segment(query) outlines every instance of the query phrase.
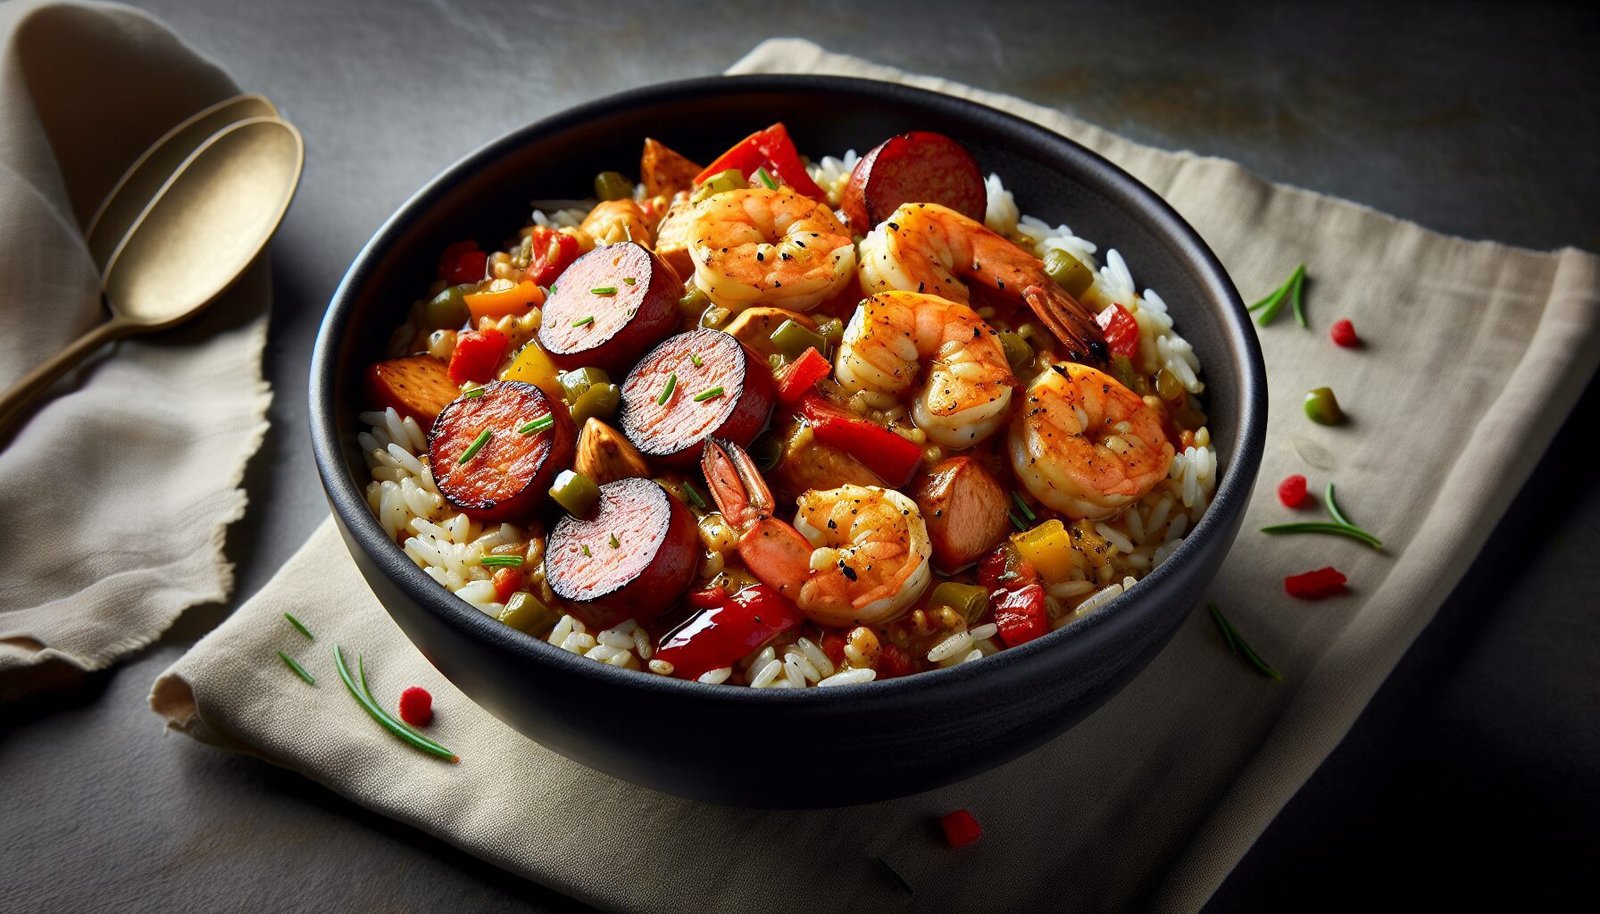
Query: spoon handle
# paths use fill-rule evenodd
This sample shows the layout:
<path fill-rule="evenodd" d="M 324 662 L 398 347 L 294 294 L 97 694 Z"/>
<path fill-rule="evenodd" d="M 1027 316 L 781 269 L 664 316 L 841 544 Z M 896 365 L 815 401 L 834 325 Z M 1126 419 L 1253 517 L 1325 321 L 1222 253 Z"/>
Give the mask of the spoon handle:
<path fill-rule="evenodd" d="M 132 323 L 114 318 L 86 333 L 65 349 L 21 378 L 0 397 L 0 442 L 4 442 L 9 428 L 25 411 L 28 406 L 58 378 L 109 341 L 128 335 L 138 328 Z"/>

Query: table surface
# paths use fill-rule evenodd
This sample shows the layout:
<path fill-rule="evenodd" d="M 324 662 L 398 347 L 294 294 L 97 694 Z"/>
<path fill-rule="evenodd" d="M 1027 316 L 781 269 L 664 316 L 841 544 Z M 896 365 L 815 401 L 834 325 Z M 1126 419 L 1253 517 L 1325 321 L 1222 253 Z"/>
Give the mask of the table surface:
<path fill-rule="evenodd" d="M 1151 145 L 1228 157 L 1269 178 L 1351 199 L 1444 232 L 1534 247 L 1600 247 L 1600 116 L 1591 89 L 1600 83 L 1600 15 L 1574 7 L 1391 9 L 1386 6 L 1131 9 L 1108 3 L 977 5 L 931 2 L 871 4 L 583 3 L 135 0 L 230 71 L 244 89 L 268 94 L 305 133 L 309 152 L 302 190 L 271 253 L 276 293 L 267 354 L 272 430 L 245 475 L 252 508 L 229 532 L 227 550 L 239 569 L 234 602 L 192 610 L 152 649 L 69 688 L 0 708 L 0 911 L 26 910 L 272 908 L 577 910 L 578 905 L 268 764 L 166 735 L 145 702 L 152 679 L 270 576 L 327 513 L 306 442 L 306 372 L 316 326 L 345 265 L 385 217 L 440 168 L 502 132 L 582 101 L 650 82 L 716 73 L 768 35 L 801 35 L 836 50 L 1044 103 Z M 1226 882 L 1207 910 L 1340 907 L 1372 901 L 1444 903 L 1597 891 L 1580 873 L 1600 853 L 1600 613 L 1600 497 L 1583 432 L 1600 418 L 1594 383 L 1469 572 L 1346 738 Z"/>

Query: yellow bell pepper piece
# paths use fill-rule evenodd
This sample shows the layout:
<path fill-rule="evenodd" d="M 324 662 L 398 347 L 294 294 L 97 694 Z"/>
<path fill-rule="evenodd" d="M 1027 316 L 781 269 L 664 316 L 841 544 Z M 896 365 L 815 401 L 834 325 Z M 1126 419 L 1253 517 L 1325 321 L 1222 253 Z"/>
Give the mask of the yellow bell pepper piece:
<path fill-rule="evenodd" d="M 538 387 L 548 396 L 555 400 L 561 400 L 564 394 L 558 379 L 559 370 L 535 340 L 530 340 L 520 351 L 510 366 L 501 375 L 501 380 L 520 381 L 532 384 Z"/>
<path fill-rule="evenodd" d="M 543 304 L 544 294 L 537 284 L 530 281 L 523 281 L 505 290 L 468 293 L 462 296 L 470 311 L 474 324 L 481 318 L 495 319 L 506 316 L 522 316 L 533 306 Z"/>
<path fill-rule="evenodd" d="M 1011 539 L 1021 558 L 1029 563 L 1047 583 L 1056 583 L 1068 580 L 1080 560 L 1075 554 L 1071 536 L 1059 520 L 1051 519 L 1030 529 L 1013 535 Z"/>

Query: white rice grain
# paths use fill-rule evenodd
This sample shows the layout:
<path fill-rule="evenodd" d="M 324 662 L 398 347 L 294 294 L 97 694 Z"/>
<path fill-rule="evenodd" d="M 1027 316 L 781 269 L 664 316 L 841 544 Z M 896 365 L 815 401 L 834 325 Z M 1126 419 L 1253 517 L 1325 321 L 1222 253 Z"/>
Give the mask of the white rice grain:
<path fill-rule="evenodd" d="M 753 688 L 764 688 L 772 684 L 773 682 L 783 670 L 783 663 L 775 658 L 763 664 L 751 679 L 749 684 Z"/>
<path fill-rule="evenodd" d="M 946 637 L 934 645 L 927 654 L 927 659 L 931 662 L 938 663 L 962 653 L 970 649 L 972 642 L 972 636 L 967 631 L 960 631 Z"/>
<path fill-rule="evenodd" d="M 845 685 L 862 684 L 873 681 L 876 676 L 875 670 L 868 668 L 857 669 L 850 668 L 823 679 L 818 683 L 818 687 L 828 687 Z"/>
<path fill-rule="evenodd" d="M 707 672 L 698 677 L 699 682 L 711 684 L 721 684 L 726 682 L 732 674 L 733 671 L 731 667 L 725 667 L 712 670 Z"/>

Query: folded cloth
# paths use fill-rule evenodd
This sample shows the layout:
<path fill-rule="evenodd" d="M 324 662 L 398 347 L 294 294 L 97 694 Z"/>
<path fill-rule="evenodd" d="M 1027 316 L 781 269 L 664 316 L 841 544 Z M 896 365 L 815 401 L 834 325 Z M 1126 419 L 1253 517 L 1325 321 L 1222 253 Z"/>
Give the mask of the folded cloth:
<path fill-rule="evenodd" d="M 270 584 L 159 679 L 151 703 L 181 732 L 293 768 L 373 809 L 415 825 L 488 860 L 603 908 L 646 911 L 812 911 L 818 906 L 958 910 L 1193 910 L 1202 905 L 1263 828 L 1328 753 L 1460 577 L 1595 369 L 1600 339 L 1600 258 L 1574 250 L 1540 253 L 1442 236 L 1346 202 L 1261 181 L 1228 161 L 1150 149 L 1026 102 L 874 66 L 791 39 L 760 45 L 732 71 L 833 73 L 907 82 L 1003 108 L 1094 147 L 1164 194 L 1213 246 L 1248 298 L 1273 290 L 1302 261 L 1310 266 L 1309 333 L 1285 315 L 1261 333 L 1273 395 L 1261 485 L 1234 551 L 1209 592 L 1253 646 L 1285 674 L 1275 683 L 1229 654 L 1206 612 L 1194 613 L 1163 653 L 1121 693 L 1077 728 L 1023 758 L 964 783 L 902 800 L 840 810 L 776 813 L 713 807 L 637 789 L 569 762 L 524 739 L 468 701 L 423 661 L 368 592 L 328 522 Z M 463 757 L 455 767 L 408 750 L 366 718 L 331 672 L 334 643 L 365 653 L 379 700 L 392 707 L 401 688 L 418 682 L 435 693 L 439 715 L 430 732 Z M 1255 529 L 1290 517 L 1273 496 L 1273 483 L 1290 472 L 1339 483 L 1344 509 L 1388 543 L 1384 554 L 1342 539 L 1262 536 Z M 1331 563 L 1351 576 L 1351 593 L 1311 606 L 1285 596 L 1282 576 Z M 1354 422 L 1338 429 L 1311 425 L 1300 411 L 1303 390 L 1332 384 Z M 941 846 L 933 817 L 964 806 L 986 829 L 981 843 L 957 853 Z M 1359 352 L 1333 346 L 1326 329 L 1338 317 L 1352 317 L 1368 344 Z M 281 648 L 301 658 L 319 679 L 314 689 L 292 676 L 273 655 Z M 285 609 L 301 615 L 318 634 L 308 643 L 282 619 Z M 825 746 L 805 746 L 821 766 L 839 763 Z M 884 860 L 912 889 L 911 895 L 873 859 Z"/>
<path fill-rule="evenodd" d="M 60 681 L 63 671 L 99 669 L 154 639 L 187 607 L 227 598 L 233 573 L 222 552 L 224 527 L 242 515 L 247 498 L 239 485 L 245 463 L 261 442 L 269 393 L 261 374 L 269 288 L 264 263 L 189 328 L 119 343 L 57 385 L 55 397 L 38 401 L 0 451 L 8 518 L 0 569 L 0 699 Z M 125 169 L 168 129 L 208 104 L 238 93 L 233 81 L 144 14 L 122 6 L 21 2 L 0 4 L 0 389 L 4 389 L 104 319 L 98 270 L 87 249 L 81 229 Z"/>

